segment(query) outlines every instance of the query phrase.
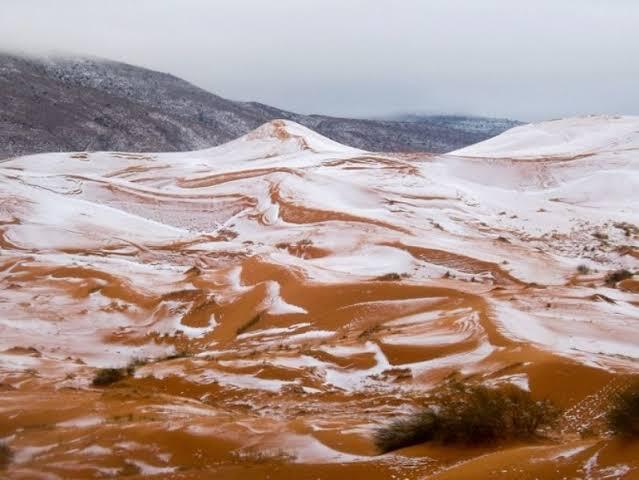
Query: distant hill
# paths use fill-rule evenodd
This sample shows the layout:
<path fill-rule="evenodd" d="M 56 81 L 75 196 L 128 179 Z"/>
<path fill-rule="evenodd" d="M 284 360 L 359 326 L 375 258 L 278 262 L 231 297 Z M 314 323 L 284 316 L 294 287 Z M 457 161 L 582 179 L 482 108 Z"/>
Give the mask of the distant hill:
<path fill-rule="evenodd" d="M 254 102 L 231 101 L 204 90 L 174 76 L 114 61 L 89 58 L 27 58 L 9 54 L 0 55 L 0 157 L 51 151 L 106 150 L 135 151 L 181 151 L 205 148 L 223 143 L 242 135 L 268 121 L 278 118 L 293 120 L 341 143 L 371 151 L 425 151 L 441 153 L 461 148 L 485 140 L 517 124 L 511 121 L 457 116 L 439 116 L 392 120 L 368 120 L 297 114 Z"/>
<path fill-rule="evenodd" d="M 515 120 L 500 118 L 494 118 L 473 116 L 457 115 L 431 115 L 409 114 L 403 114 L 387 118 L 390 120 L 403 122 L 424 123 L 459 129 L 469 132 L 474 132 L 484 134 L 490 137 L 498 135 L 509 129 L 525 124 Z"/>

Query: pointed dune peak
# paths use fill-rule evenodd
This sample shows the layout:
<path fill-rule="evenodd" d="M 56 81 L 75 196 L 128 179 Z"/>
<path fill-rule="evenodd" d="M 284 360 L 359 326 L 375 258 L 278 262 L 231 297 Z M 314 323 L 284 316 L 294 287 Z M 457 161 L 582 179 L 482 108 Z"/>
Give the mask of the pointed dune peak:
<path fill-rule="evenodd" d="M 639 149 L 639 116 L 600 116 L 575 117 L 529 124 L 511 129 L 496 137 L 485 141 L 450 153 L 452 155 L 471 157 L 516 158 L 571 157 L 619 150 Z"/>
<path fill-rule="evenodd" d="M 292 146 L 296 145 L 300 151 L 305 150 L 309 150 L 317 152 L 353 152 L 358 150 L 336 142 L 310 129 L 292 121 L 280 119 L 276 119 L 268 122 L 240 138 L 240 140 L 251 142 L 252 141 L 264 141 L 276 143 L 289 144 Z"/>
<path fill-rule="evenodd" d="M 287 140 L 293 137 L 308 135 L 317 135 L 313 131 L 294 122 L 281 119 L 277 119 L 265 123 L 247 134 L 246 139 L 262 139 L 271 138 L 283 141 Z"/>
<path fill-rule="evenodd" d="M 216 161 L 255 161 L 271 159 L 282 156 L 295 157 L 309 157 L 305 153 L 316 154 L 357 155 L 364 151 L 341 144 L 325 137 L 297 123 L 287 120 L 272 120 L 242 136 L 225 144 L 202 151 L 209 158 Z"/>

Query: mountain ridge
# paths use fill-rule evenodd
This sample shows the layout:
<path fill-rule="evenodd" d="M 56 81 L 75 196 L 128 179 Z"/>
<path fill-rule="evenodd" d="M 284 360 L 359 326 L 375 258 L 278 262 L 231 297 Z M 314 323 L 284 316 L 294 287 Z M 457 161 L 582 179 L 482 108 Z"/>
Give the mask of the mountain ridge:
<path fill-rule="evenodd" d="M 27 154 L 58 151 L 109 150 L 149 152 L 196 150 L 225 143 L 277 118 L 292 120 L 340 143 L 370 151 L 390 151 L 443 153 L 485 140 L 511 126 L 498 123 L 497 130 L 476 129 L 440 116 L 433 117 L 430 121 L 406 122 L 383 120 L 352 119 L 319 115 L 302 115 L 253 101 L 235 101 L 226 99 L 187 82 L 171 74 L 159 72 L 112 60 L 80 57 L 28 57 L 0 52 L 0 87 L 4 93 L 0 100 L 0 158 Z M 480 119 L 490 123 L 491 119 Z"/>

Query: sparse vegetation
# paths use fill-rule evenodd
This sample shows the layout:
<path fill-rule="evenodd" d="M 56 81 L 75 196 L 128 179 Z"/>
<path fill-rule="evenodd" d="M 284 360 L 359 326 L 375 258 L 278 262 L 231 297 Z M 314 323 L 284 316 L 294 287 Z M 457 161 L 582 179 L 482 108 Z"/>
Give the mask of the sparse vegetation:
<path fill-rule="evenodd" d="M 632 272 L 625 269 L 620 269 L 615 271 L 608 273 L 605 279 L 605 283 L 609 286 L 615 286 L 619 282 L 630 278 L 633 276 Z"/>
<path fill-rule="evenodd" d="M 295 460 L 294 456 L 281 449 L 273 449 L 271 450 L 260 451 L 250 450 L 237 450 L 231 453 L 232 458 L 243 465 L 250 463 L 256 464 L 273 463 L 280 463 L 291 462 Z"/>
<path fill-rule="evenodd" d="M 128 377 L 133 376 L 138 368 L 153 362 L 152 363 L 181 358 L 189 357 L 193 355 L 192 353 L 186 350 L 178 350 L 173 353 L 164 356 L 151 359 L 142 357 L 135 357 L 123 368 L 105 368 L 97 370 L 91 384 L 97 386 L 107 386 L 118 382 Z"/>
<path fill-rule="evenodd" d="M 381 325 L 377 323 L 367 327 L 358 335 L 357 339 L 369 338 L 374 334 L 380 331 L 381 329 Z"/>
<path fill-rule="evenodd" d="M 639 382 L 636 382 L 625 390 L 615 396 L 610 410 L 607 415 L 608 427 L 617 435 L 628 437 L 639 438 Z"/>
<path fill-rule="evenodd" d="M 619 222 L 614 224 L 614 227 L 623 231 L 626 237 L 630 237 L 634 234 L 635 235 L 639 234 L 639 227 L 636 226 L 627 222 Z"/>
<path fill-rule="evenodd" d="M 13 457 L 13 453 L 11 449 L 4 443 L 0 443 L 0 470 L 3 470 L 7 468 L 11 462 Z"/>
<path fill-rule="evenodd" d="M 237 328 L 236 332 L 237 336 L 247 331 L 261 320 L 261 316 L 262 315 L 258 314 Z"/>
<path fill-rule="evenodd" d="M 403 278 L 400 274 L 396 273 L 387 273 L 389 274 L 382 275 L 375 278 L 375 280 L 380 281 L 399 281 Z"/>
<path fill-rule="evenodd" d="M 181 350 L 176 350 L 175 352 L 159 358 L 158 357 L 157 361 L 164 361 L 177 359 L 191 357 L 194 355 L 190 351 L 183 349 L 179 349 Z"/>
<path fill-rule="evenodd" d="M 126 368 L 126 372 L 129 376 L 134 374 L 136 369 L 149 363 L 149 359 L 145 358 L 138 357 L 135 357 L 127 364 Z"/>
<path fill-rule="evenodd" d="M 608 234 L 598 231 L 592 234 L 593 237 L 599 240 L 606 240 L 609 238 Z"/>
<path fill-rule="evenodd" d="M 377 430 L 375 434 L 374 441 L 377 448 L 383 453 L 389 452 L 397 449 L 435 440 L 438 427 L 437 415 L 432 410 L 426 409 L 402 419 L 397 420 Z"/>
<path fill-rule="evenodd" d="M 588 275 L 590 272 L 590 268 L 587 266 L 583 264 L 580 264 L 577 268 L 577 272 L 582 275 Z"/>
<path fill-rule="evenodd" d="M 525 439 L 532 438 L 540 434 L 542 428 L 552 425 L 558 416 L 558 411 L 550 402 L 534 400 L 530 393 L 512 384 L 506 384 L 495 387 L 464 384 L 454 381 L 432 399 L 429 406 L 418 412 L 405 418 L 397 420 L 377 431 L 374 438 L 375 444 L 382 453 L 429 441 L 440 442 L 446 444 L 483 444 L 512 439 Z"/>
<path fill-rule="evenodd" d="M 97 370 L 92 382 L 93 386 L 105 386 L 110 385 L 119 381 L 123 379 L 129 375 L 127 367 L 126 369 L 118 368 L 104 368 Z"/>

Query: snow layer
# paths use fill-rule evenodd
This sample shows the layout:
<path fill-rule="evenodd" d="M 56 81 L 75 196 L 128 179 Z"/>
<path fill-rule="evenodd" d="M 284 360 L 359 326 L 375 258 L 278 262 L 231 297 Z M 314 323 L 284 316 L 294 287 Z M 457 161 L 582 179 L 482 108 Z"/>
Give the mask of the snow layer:
<path fill-rule="evenodd" d="M 246 277 L 258 276 L 263 293 L 246 309 L 249 314 L 276 317 L 278 322 L 238 336 L 237 341 L 290 344 L 332 342 L 342 334 L 333 326 L 318 327 L 302 296 L 293 301 L 285 293 L 294 284 L 347 284 L 353 282 L 387 282 L 389 292 L 395 283 L 445 286 L 453 293 L 538 284 L 558 288 L 571 282 L 580 263 L 603 272 L 619 268 L 637 269 L 637 239 L 631 227 L 639 222 L 639 160 L 634 150 L 638 145 L 639 117 L 585 117 L 519 127 L 492 140 L 443 157 L 372 154 L 338 144 L 290 121 L 274 121 L 228 144 L 197 152 L 157 154 L 108 153 L 39 155 L 4 161 L 0 170 L 0 247 L 10 262 L 0 275 L 8 286 L 0 299 L 0 349 L 20 346 L 25 338 L 56 360 L 73 354 L 92 366 L 122 365 L 135 356 L 158 356 L 173 352 L 172 346 L 140 341 L 145 335 L 176 336 L 203 342 L 232 330 L 215 314 L 193 327 L 181 323 L 187 310 L 200 308 L 180 299 L 172 301 L 161 298 L 191 287 L 186 270 L 197 265 L 205 278 L 200 285 L 218 289 L 221 308 L 258 290 Z M 580 312 L 577 322 L 496 301 L 495 316 L 506 336 L 532 342 L 567 355 L 637 356 L 634 301 L 625 299 L 614 306 L 598 303 Z M 386 346 L 438 348 L 451 344 L 473 344 L 449 356 L 410 365 L 417 372 L 483 359 L 494 350 L 485 340 L 475 312 L 459 314 L 459 306 L 437 315 L 421 310 L 397 313 L 393 327 L 407 330 L 387 335 Z M 361 378 L 337 369 L 326 369 L 330 383 L 355 389 L 388 367 L 382 353 L 366 348 L 379 362 Z M 46 274 L 36 282 L 26 281 L 26 272 L 45 268 L 73 267 L 67 278 Z M 349 306 L 366 310 L 368 316 L 394 307 L 395 298 Z M 296 276 L 294 280 L 276 278 L 276 270 L 259 277 L 266 263 Z M 114 331 L 138 335 L 135 342 L 105 341 Z M 122 300 L 130 289 L 139 297 L 138 304 Z M 15 366 L 15 357 L 7 356 L 6 365 Z M 248 269 L 240 264 L 248 259 L 255 260 Z M 451 320 L 447 327 L 436 323 L 442 318 Z M 225 373 L 229 384 L 240 380 Z M 545 159 L 559 154 L 571 159 Z M 84 293 L 70 295 L 71 286 Z M 519 163 L 509 158 L 531 158 Z"/>
<path fill-rule="evenodd" d="M 575 156 L 615 150 L 627 150 L 639 148 L 639 116 L 589 116 L 585 117 L 570 118 L 547 122 L 535 123 L 513 128 L 491 139 L 450 153 L 450 155 L 473 157 L 514 158 L 533 158 L 559 156 Z"/>

